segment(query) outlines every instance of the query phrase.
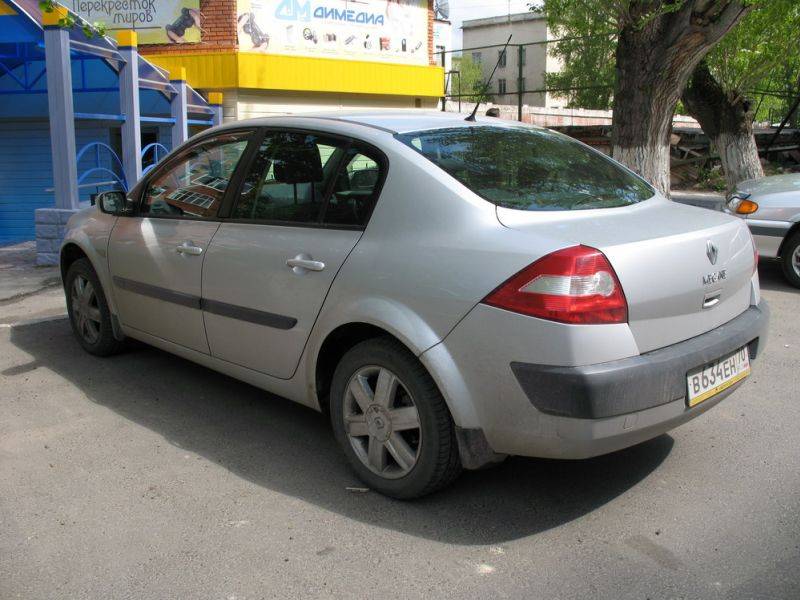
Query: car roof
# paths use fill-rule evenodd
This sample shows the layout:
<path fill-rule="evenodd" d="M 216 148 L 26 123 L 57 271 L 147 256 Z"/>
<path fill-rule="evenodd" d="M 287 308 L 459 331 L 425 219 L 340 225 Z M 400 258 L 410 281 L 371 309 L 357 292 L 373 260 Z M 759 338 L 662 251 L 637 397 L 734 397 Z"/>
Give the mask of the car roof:
<path fill-rule="evenodd" d="M 243 124 L 250 124 L 260 126 L 273 126 L 287 119 L 336 121 L 345 124 L 359 125 L 388 132 L 392 134 L 443 128 L 484 126 L 517 127 L 522 125 L 515 121 L 508 121 L 493 117 L 477 116 L 474 122 L 465 121 L 465 114 L 410 109 L 404 110 L 329 111 L 302 113 L 258 118 L 239 121 L 226 125 L 239 127 Z"/>

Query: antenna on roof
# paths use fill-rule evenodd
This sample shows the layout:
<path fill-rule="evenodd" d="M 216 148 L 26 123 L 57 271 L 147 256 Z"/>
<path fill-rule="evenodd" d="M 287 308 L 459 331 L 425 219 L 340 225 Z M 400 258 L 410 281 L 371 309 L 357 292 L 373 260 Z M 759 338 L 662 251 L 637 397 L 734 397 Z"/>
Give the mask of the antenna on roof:
<path fill-rule="evenodd" d="M 497 68 L 506 54 L 508 45 L 513 36 L 510 34 L 507 41 L 504 46 L 503 50 L 500 54 L 496 63 L 489 77 L 485 83 L 476 103 L 470 115 L 464 119 L 466 121 L 471 122 L 475 121 L 475 116 L 480 104 L 488 90 L 490 84 Z"/>

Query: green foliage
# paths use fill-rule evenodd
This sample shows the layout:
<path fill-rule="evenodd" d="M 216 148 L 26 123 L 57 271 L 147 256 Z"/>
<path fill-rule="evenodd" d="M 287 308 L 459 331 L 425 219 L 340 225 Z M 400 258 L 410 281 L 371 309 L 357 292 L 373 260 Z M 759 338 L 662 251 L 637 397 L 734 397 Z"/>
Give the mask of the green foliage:
<path fill-rule="evenodd" d="M 550 45 L 549 52 L 563 62 L 562 72 L 546 74 L 547 89 L 576 88 L 558 93 L 573 107 L 608 109 L 612 107 L 617 34 L 626 24 L 639 29 L 657 16 L 680 9 L 687 0 L 677 0 L 673 2 L 636 2 L 632 0 L 543 0 L 541 4 L 531 5 L 531 10 L 546 14 L 549 28 L 558 41 Z M 733 98 L 744 95 L 754 98 L 757 119 L 766 120 L 771 116 L 785 114 L 790 103 L 800 91 L 800 2 L 796 0 L 752 0 L 753 8 L 721 41 L 706 58 L 713 75 Z M 776 95 L 761 94 L 768 90 Z M 800 122 L 800 114 L 794 118 Z"/>
<path fill-rule="evenodd" d="M 481 65 L 473 60 L 468 56 L 462 56 L 460 57 L 453 57 L 453 62 L 452 69 L 460 72 L 460 93 L 466 96 L 462 96 L 462 101 L 470 101 L 474 102 L 483 101 L 491 101 L 492 97 L 488 93 L 481 95 L 485 85 L 485 81 Z M 451 93 L 458 93 L 456 83 L 451 89 Z"/>
<path fill-rule="evenodd" d="M 545 77 L 546 86 L 558 97 L 566 99 L 566 106 L 594 109 L 607 109 L 611 107 L 613 91 L 616 42 L 616 36 L 619 27 L 615 2 L 582 0 L 545 0 L 543 5 L 531 7 L 533 11 L 546 14 L 548 24 L 552 37 L 559 41 L 548 45 L 548 54 L 561 61 L 562 67 L 559 72 L 547 73 Z"/>
<path fill-rule="evenodd" d="M 800 33 L 800 3 L 796 0 L 763 0 L 716 46 L 706 59 L 712 74 L 734 101 L 744 98 L 752 98 L 757 109 L 756 120 L 768 120 L 771 111 L 772 116 L 785 114 L 791 101 L 800 93 L 800 45 L 797 38 Z M 775 92 L 780 95 L 763 94 L 764 91 Z"/>
<path fill-rule="evenodd" d="M 81 19 L 77 19 L 73 13 L 67 12 L 65 17 L 60 18 L 58 22 L 59 27 L 70 29 L 79 23 L 84 35 L 89 39 L 96 35 L 101 36 L 106 36 L 106 29 L 105 24 L 99 22 L 89 23 Z M 39 8 L 44 12 L 50 13 L 54 11 L 57 5 L 56 0 L 39 0 Z"/>

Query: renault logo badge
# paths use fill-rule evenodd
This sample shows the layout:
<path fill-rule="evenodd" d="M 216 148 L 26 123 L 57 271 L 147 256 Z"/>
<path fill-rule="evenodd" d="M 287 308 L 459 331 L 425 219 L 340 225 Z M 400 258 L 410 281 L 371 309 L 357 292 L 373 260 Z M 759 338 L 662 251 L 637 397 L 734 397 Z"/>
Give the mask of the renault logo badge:
<path fill-rule="evenodd" d="M 712 265 L 716 265 L 718 254 L 718 249 L 716 245 L 712 241 L 708 240 L 706 247 L 706 253 L 709 260 Z"/>

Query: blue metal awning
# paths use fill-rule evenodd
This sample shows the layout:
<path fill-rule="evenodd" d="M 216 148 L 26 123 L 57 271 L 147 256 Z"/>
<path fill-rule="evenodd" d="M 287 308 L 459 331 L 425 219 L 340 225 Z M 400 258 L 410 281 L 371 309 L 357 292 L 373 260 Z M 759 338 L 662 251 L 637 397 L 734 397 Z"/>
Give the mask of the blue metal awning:
<path fill-rule="evenodd" d="M 8 9 L 0 17 L 0 118 L 48 117 L 42 13 L 37 0 L 0 0 Z M 75 111 L 87 115 L 104 115 L 112 117 L 111 121 L 120 121 L 119 108 L 118 74 L 124 62 L 113 39 L 99 35 L 87 37 L 80 26 L 76 25 L 69 29 L 72 60 L 72 74 Z M 140 55 L 138 61 L 141 114 L 151 116 L 150 123 L 170 116 L 170 100 L 177 92 L 171 83 L 167 72 Z M 202 96 L 187 85 L 188 112 L 202 119 L 214 112 Z M 73 15 L 79 24 L 85 23 L 79 16 Z"/>

